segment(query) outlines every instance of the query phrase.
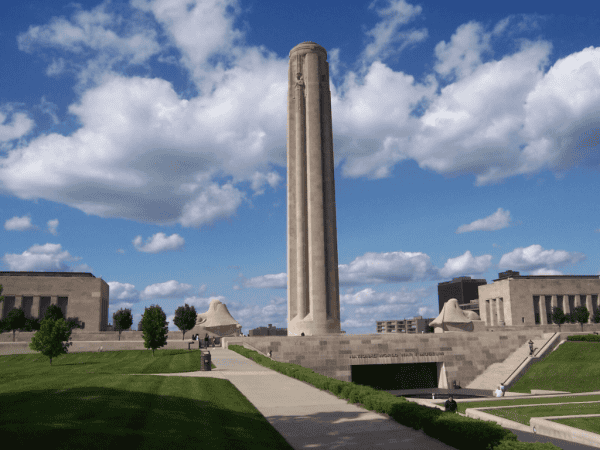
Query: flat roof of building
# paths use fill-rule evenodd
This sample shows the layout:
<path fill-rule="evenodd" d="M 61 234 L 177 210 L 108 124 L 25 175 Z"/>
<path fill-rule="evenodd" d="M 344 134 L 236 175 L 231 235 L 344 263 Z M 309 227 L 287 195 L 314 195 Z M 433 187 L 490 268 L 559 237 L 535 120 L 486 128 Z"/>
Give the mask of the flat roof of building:
<path fill-rule="evenodd" d="M 96 278 L 92 273 L 74 272 L 44 272 L 22 271 L 7 271 L 5 272 L 0 272 L 0 276 L 34 276 L 57 277 L 89 277 Z"/>
<path fill-rule="evenodd" d="M 494 282 L 496 281 L 505 280 L 510 278 L 515 279 L 547 279 L 556 278 L 560 279 L 562 278 L 585 279 L 600 279 L 600 275 L 529 275 L 525 276 L 519 275 L 512 275 L 508 277 L 504 277 L 493 280 Z"/>

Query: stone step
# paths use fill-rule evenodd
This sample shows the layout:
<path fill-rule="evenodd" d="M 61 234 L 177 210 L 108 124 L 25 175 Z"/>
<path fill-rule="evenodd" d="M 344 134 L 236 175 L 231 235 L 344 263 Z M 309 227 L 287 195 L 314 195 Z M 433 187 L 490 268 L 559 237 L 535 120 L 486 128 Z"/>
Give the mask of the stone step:
<path fill-rule="evenodd" d="M 530 355 L 529 344 L 525 343 L 509 356 L 501 363 L 495 363 L 490 366 L 470 383 L 465 387 L 472 389 L 494 390 L 512 374 L 523 362 Z M 554 333 L 547 333 L 540 339 L 532 339 L 536 351 L 541 349 Z"/>

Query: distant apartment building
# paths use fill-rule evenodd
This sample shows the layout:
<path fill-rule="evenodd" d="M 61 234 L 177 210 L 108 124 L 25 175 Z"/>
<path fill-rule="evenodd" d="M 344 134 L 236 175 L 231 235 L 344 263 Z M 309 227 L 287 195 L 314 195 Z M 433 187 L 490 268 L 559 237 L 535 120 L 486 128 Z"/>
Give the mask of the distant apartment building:
<path fill-rule="evenodd" d="M 277 328 L 272 326 L 272 324 L 268 324 L 268 327 L 259 327 L 248 331 L 249 336 L 287 336 L 287 328 Z"/>
<path fill-rule="evenodd" d="M 450 299 L 454 298 L 457 299 L 459 307 L 464 310 L 468 310 L 473 311 L 479 314 L 479 307 L 478 302 L 471 302 L 479 299 L 479 286 L 488 284 L 485 279 L 470 279 L 472 277 L 464 276 L 462 277 L 455 278 L 447 282 L 442 282 L 438 284 L 438 290 L 439 312 L 441 312 L 445 303 Z"/>
<path fill-rule="evenodd" d="M 429 323 L 435 319 L 433 318 L 424 319 L 422 316 L 417 316 L 412 319 L 384 321 L 377 321 L 377 333 L 406 333 L 410 334 L 421 333 L 429 333 Z"/>
<path fill-rule="evenodd" d="M 0 305 L 0 319 L 4 319 L 12 308 L 21 308 L 24 312 L 26 318 L 43 319 L 47 309 L 51 304 L 60 307 L 66 319 L 75 319 L 82 326 L 84 331 L 108 331 L 109 286 L 103 279 L 94 277 L 92 273 L 70 272 L 0 272 L 0 283 L 3 287 L 4 300 Z"/>
<path fill-rule="evenodd" d="M 552 323 L 551 314 L 553 307 L 560 307 L 564 313 L 570 313 L 576 306 L 585 306 L 590 313 L 589 324 L 599 307 L 598 300 L 600 293 L 600 277 L 596 275 L 536 275 L 522 276 L 518 273 L 510 270 L 499 274 L 499 278 L 491 284 L 478 286 L 478 292 L 480 311 L 480 317 L 487 326 L 515 326 L 519 325 L 530 326 L 536 324 L 544 325 Z"/>

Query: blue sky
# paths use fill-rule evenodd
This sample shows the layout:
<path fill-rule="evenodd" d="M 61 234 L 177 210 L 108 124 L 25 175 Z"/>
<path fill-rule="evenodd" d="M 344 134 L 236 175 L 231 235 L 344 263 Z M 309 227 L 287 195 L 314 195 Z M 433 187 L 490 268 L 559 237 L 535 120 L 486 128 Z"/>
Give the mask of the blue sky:
<path fill-rule="evenodd" d="M 526 274 L 599 274 L 600 212 L 597 201 L 600 133 L 600 33 L 596 2 L 501 2 L 491 5 L 476 1 L 348 1 L 342 10 L 339 2 L 281 1 L 182 1 L 80 2 L 33 0 L 3 2 L 0 11 L 0 215 L 0 271 L 85 271 L 110 283 L 110 316 L 120 308 L 132 308 L 135 328 L 147 306 L 158 304 L 164 309 L 172 331 L 174 310 L 186 303 L 205 313 L 212 298 L 222 300 L 245 332 L 259 326 L 287 327 L 286 182 L 286 99 L 289 50 L 302 41 L 316 41 L 328 51 L 332 100 L 342 329 L 349 334 L 376 333 L 376 321 L 438 315 L 437 283 L 464 275 L 491 280 L 508 268 Z"/>

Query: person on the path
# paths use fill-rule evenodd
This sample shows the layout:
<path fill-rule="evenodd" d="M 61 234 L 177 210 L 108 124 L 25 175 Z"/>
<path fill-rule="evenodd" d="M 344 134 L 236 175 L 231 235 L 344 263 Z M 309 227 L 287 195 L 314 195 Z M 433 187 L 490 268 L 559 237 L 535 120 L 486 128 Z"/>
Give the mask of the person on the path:
<path fill-rule="evenodd" d="M 498 387 L 494 392 L 495 397 L 502 397 L 503 395 L 503 393 L 499 385 Z"/>
<path fill-rule="evenodd" d="M 501 383 L 500 389 L 502 390 L 502 396 L 506 395 L 505 394 L 505 387 L 504 383 Z"/>
<path fill-rule="evenodd" d="M 453 400 L 453 396 L 450 395 L 448 399 L 445 403 L 445 411 L 448 412 L 457 412 L 457 403 Z"/>
<path fill-rule="evenodd" d="M 204 339 L 205 343 L 205 348 L 208 348 L 209 342 L 209 337 L 207 333 L 206 334 Z"/>
<path fill-rule="evenodd" d="M 534 343 L 531 339 L 529 342 L 530 352 L 530 356 L 532 356 L 534 352 L 534 347 L 533 349 Z"/>

